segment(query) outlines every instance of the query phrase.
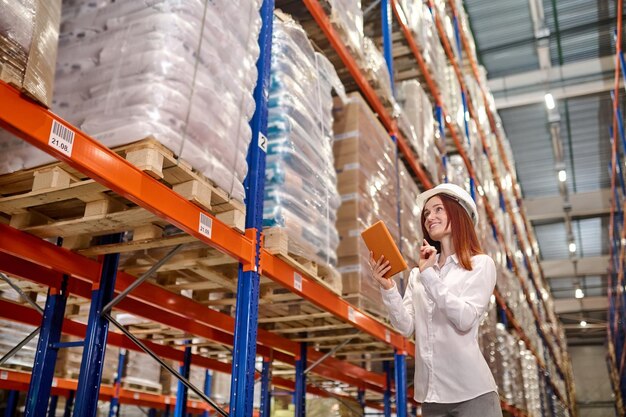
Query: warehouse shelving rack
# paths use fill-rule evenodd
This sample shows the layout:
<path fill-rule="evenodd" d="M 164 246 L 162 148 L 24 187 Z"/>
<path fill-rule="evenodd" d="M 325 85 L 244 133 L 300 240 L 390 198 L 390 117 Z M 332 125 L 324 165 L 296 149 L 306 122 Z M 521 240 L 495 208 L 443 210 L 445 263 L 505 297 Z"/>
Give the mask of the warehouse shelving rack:
<path fill-rule="evenodd" d="M 227 226 L 209 213 L 180 197 L 53 114 L 19 96 L 15 90 L 5 84 L 0 85 L 0 124 L 25 140 L 65 162 L 116 192 L 161 217 L 190 235 L 240 261 L 236 318 L 212 311 L 184 297 L 143 282 L 115 307 L 122 310 L 150 316 L 156 321 L 234 348 L 232 365 L 196 355 L 185 355 L 183 351 L 154 344 L 144 344 L 161 357 L 184 361 L 183 371 L 191 362 L 207 368 L 232 374 L 230 415 L 251 415 L 253 382 L 258 373 L 253 367 L 256 354 L 264 357 L 262 377 L 262 415 L 267 415 L 270 379 L 273 384 L 296 392 L 296 402 L 302 405 L 305 391 L 324 396 L 331 394 L 314 386 L 306 386 L 305 368 L 308 362 L 326 361 L 314 370 L 324 377 L 384 393 L 384 410 L 390 411 L 390 393 L 393 387 L 397 393 L 397 415 L 407 416 L 407 389 L 404 358 L 413 354 L 414 345 L 377 321 L 364 314 L 303 273 L 261 248 L 260 221 L 263 190 L 264 152 L 255 143 L 266 130 L 266 110 L 273 1 L 265 0 L 262 7 L 263 27 L 260 37 L 259 83 L 255 91 L 257 110 L 252 121 L 254 139 L 248 156 L 250 172 L 246 185 L 248 203 L 245 234 L 241 234 Z M 117 255 L 111 254 L 94 261 L 0 224 L 0 269 L 14 276 L 36 282 L 50 288 L 45 314 L 51 314 L 56 326 L 45 326 L 57 344 L 63 322 L 63 332 L 86 338 L 85 352 L 100 360 L 104 354 L 104 343 L 137 350 L 127 334 L 107 332 L 107 322 L 98 314 L 112 298 L 114 290 L 121 293 L 133 285 L 135 277 L 116 271 Z M 396 387 L 387 376 L 373 373 L 346 362 L 327 357 L 303 344 L 256 329 L 260 274 L 266 276 L 359 330 L 395 349 Z M 391 116 L 385 109 L 333 27 L 319 0 L 302 1 L 341 58 L 366 98 L 398 145 L 399 152 L 423 188 L 431 188 L 432 181 L 415 157 Z M 92 363 L 83 360 L 76 415 L 92 415 L 99 386 L 99 372 Z M 64 319 L 60 306 L 68 293 L 92 300 L 94 311 L 87 326 Z M 65 386 L 64 396 L 77 389 L 73 382 L 54 378 L 50 369 L 52 349 L 43 349 L 41 370 L 36 367 L 32 377 L 53 394 Z M 38 326 L 40 318 L 34 309 L 2 301 L 0 305 L 0 316 Z M 382 9 L 386 55 L 392 76 L 391 8 L 396 14 L 399 6 L 393 1 L 382 1 Z M 52 123 L 59 123 L 74 133 L 71 150 L 52 147 L 48 141 Z M 269 376 L 272 359 L 296 366 L 296 382 Z M 3 386 L 13 389 L 23 389 L 27 383 L 24 376 L 9 372 Z M 530 343 L 501 296 L 496 294 L 499 304 L 506 310 L 509 320 L 532 351 Z M 154 408 L 164 408 L 173 398 L 158 397 L 144 404 Z M 117 392 L 120 403 L 131 404 L 138 393 Z M 503 402 L 503 407 L 513 414 L 523 416 L 523 412 Z M 34 415 L 44 415 L 46 406 L 40 400 Z M 410 35 L 408 40 L 419 63 L 419 51 Z M 460 153 L 463 149 L 458 135 L 452 133 Z M 441 119 L 445 119 L 444 103 L 438 103 Z M 196 407 L 181 396 L 176 402 Z M 419 66 L 427 77 L 429 73 L 423 62 Z M 303 406 L 297 408 L 297 417 L 303 414 Z M 108 388 L 101 387 L 100 392 L 106 394 Z M 534 352 L 543 368 L 542 359 Z"/>
<path fill-rule="evenodd" d="M 607 362 L 610 378 L 616 401 L 616 415 L 625 416 L 626 410 L 624 403 L 626 396 L 626 335 L 626 296 L 624 274 L 626 250 L 626 235 L 624 231 L 624 215 L 626 208 L 626 188 L 622 165 L 624 153 L 626 149 L 626 136 L 624 131 L 623 118 L 619 103 L 620 90 L 619 85 L 621 77 L 626 79 L 626 64 L 622 47 L 622 21 L 623 1 L 619 0 L 617 4 L 617 19 L 615 39 L 616 52 L 615 61 L 614 88 L 612 92 L 613 108 L 613 120 L 609 130 L 611 142 L 611 160 L 609 168 L 611 179 L 612 200 L 609 226 L 610 254 L 608 296 L 609 307 L 607 321 L 608 349 Z"/>

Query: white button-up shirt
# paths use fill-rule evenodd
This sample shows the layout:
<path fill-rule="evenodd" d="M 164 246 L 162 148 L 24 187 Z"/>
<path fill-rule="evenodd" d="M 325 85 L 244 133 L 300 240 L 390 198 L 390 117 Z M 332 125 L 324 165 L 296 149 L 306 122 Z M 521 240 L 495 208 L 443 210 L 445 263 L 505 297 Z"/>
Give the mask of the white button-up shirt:
<path fill-rule="evenodd" d="M 440 270 L 438 263 L 422 272 L 416 267 L 411 272 L 403 300 L 395 286 L 389 290 L 381 289 L 383 301 L 389 312 L 391 322 L 396 329 L 408 338 L 415 332 L 415 368 L 414 397 L 417 402 L 452 403 L 465 401 L 498 389 L 491 372 L 479 348 L 477 336 L 480 322 L 487 308 L 496 283 L 496 271 L 494 261 L 488 255 L 478 255 L 471 258 L 473 270 L 469 272 L 461 266 L 456 255 L 451 255 Z"/>

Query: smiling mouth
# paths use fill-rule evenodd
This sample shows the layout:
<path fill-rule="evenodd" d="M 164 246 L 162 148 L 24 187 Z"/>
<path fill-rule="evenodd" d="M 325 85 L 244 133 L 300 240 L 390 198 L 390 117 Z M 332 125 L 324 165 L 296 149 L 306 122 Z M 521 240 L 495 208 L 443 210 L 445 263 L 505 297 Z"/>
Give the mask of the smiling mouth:
<path fill-rule="evenodd" d="M 433 223 L 435 224 L 431 224 L 429 228 L 429 230 L 432 230 L 435 226 L 439 226 L 439 223 Z"/>

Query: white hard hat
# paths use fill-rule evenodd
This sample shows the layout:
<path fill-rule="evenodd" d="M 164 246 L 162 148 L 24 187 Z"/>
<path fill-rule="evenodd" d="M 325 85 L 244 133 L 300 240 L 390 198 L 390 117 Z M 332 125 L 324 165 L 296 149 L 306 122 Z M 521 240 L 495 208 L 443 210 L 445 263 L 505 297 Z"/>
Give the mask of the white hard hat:
<path fill-rule="evenodd" d="M 439 194 L 444 194 L 451 197 L 458 202 L 466 211 L 475 225 L 478 223 L 478 213 L 476 204 L 468 192 L 454 184 L 447 183 L 443 184 L 440 184 L 435 187 L 420 194 L 417 198 L 417 204 L 421 211 L 428 200 L 432 197 Z"/>

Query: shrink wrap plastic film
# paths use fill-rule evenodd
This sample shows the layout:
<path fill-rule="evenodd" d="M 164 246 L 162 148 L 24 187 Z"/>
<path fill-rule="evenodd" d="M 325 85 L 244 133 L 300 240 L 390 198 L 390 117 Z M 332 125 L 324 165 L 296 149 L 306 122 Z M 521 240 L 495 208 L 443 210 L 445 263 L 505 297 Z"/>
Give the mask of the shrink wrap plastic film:
<path fill-rule="evenodd" d="M 418 157 L 435 180 L 443 181 L 443 169 L 441 153 L 435 142 L 435 127 L 434 110 L 429 98 L 418 81 L 414 80 L 410 80 L 396 84 L 396 92 L 401 110 L 398 120 L 399 127 L 404 133 L 410 144 L 416 152 Z"/>
<path fill-rule="evenodd" d="M 340 29 L 340 34 L 344 41 L 352 51 L 362 51 L 364 35 L 363 32 L 363 16 L 360 0 L 328 0 L 331 7 L 331 20 L 334 25 Z"/>
<path fill-rule="evenodd" d="M 18 344 L 35 329 L 35 327 L 7 320 L 0 319 L 0 357 L 2 357 Z M 17 367 L 21 369 L 32 369 L 35 358 L 39 336 L 37 335 L 5 362 L 2 366 L 7 367 Z"/>
<path fill-rule="evenodd" d="M 29 95 L 48 107 L 51 105 L 52 97 L 59 30 L 59 24 L 61 12 L 61 0 L 16 0 L 11 1 L 0 1 L 0 77 L 3 81 L 10 82 L 18 86 Z"/>
<path fill-rule="evenodd" d="M 396 151 L 394 143 L 362 97 L 357 94 L 351 94 L 348 103 L 342 106 L 337 99 L 334 111 L 335 122 L 334 126 L 335 140 L 334 148 L 335 166 L 338 173 L 338 188 L 341 195 L 342 204 L 338 212 L 337 228 L 340 235 L 340 244 L 338 249 L 339 267 L 343 280 L 343 290 L 345 294 L 358 294 L 379 308 L 381 304 L 379 286 L 370 276 L 368 263 L 369 251 L 359 235 L 364 229 L 379 220 L 384 221 L 395 242 L 399 245 L 398 214 L 398 199 L 396 171 Z"/>
<path fill-rule="evenodd" d="M 420 222 L 421 216 L 421 212 L 416 202 L 420 192 L 415 180 L 411 177 L 404 164 L 400 163 L 398 167 L 399 171 L 400 201 L 400 218 L 401 222 L 400 239 L 400 248 L 403 256 L 409 266 L 409 270 L 405 272 L 404 277 L 407 280 L 411 268 L 416 267 L 419 262 L 419 252 L 422 242 L 422 230 Z"/>
<path fill-rule="evenodd" d="M 242 182 L 247 172 L 246 154 L 251 138 L 250 122 L 255 106 L 252 94 L 257 77 L 255 64 L 259 54 L 258 39 L 261 23 L 259 12 L 260 1 L 157 0 L 116 2 L 111 0 L 88 1 L 69 0 L 64 3 L 53 111 L 110 147 L 117 146 L 153 136 L 171 150 L 239 201 L 243 201 L 244 193 Z M 38 165 L 53 160 L 19 141 L 4 151 L 12 152 L 11 161 L 0 161 L 0 172 L 7 172 Z"/>
<path fill-rule="evenodd" d="M 127 359 L 124 377 L 122 378 L 122 382 L 125 383 L 148 387 L 162 391 L 162 386 L 160 382 L 161 368 L 152 357 L 145 353 L 131 350 L 127 351 Z"/>
<path fill-rule="evenodd" d="M 346 98 L 342 86 L 330 62 L 324 57 L 314 51 L 303 29 L 292 20 L 284 21 L 274 18 L 272 57 L 272 70 L 269 101 L 268 128 L 268 142 L 264 214 L 264 226 L 277 226 L 286 228 L 289 238 L 289 252 L 327 266 L 335 267 L 337 263 L 336 250 L 340 240 L 335 227 L 337 210 L 341 202 L 337 189 L 337 180 L 333 159 L 333 118 L 332 114 L 333 100 L 331 93 L 333 88 Z"/>

